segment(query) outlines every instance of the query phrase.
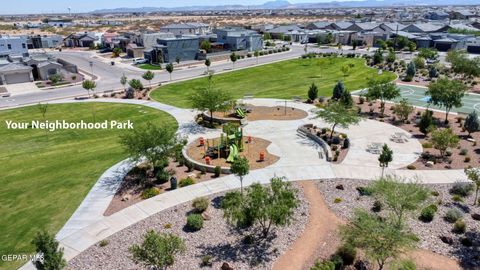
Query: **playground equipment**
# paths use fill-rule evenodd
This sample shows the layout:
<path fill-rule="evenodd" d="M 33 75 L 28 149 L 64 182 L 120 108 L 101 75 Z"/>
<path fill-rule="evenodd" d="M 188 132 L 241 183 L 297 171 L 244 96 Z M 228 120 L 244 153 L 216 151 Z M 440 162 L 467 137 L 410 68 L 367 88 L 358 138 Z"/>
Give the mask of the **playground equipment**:
<path fill-rule="evenodd" d="M 210 145 L 210 141 L 206 139 L 206 148 L 205 155 L 210 158 L 226 158 L 228 162 L 233 162 L 236 157 L 244 150 L 243 139 L 243 129 L 236 125 L 230 123 L 223 126 L 223 132 L 220 137 L 219 145 L 215 145 L 215 140 L 212 140 L 212 145 Z"/>

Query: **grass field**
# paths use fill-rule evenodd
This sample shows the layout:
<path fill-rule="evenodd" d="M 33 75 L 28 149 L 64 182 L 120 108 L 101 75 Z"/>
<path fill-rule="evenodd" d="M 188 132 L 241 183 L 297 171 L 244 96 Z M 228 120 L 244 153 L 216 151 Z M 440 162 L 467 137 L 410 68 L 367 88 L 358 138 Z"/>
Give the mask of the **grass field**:
<path fill-rule="evenodd" d="M 367 79 L 377 75 L 377 70 L 365 66 L 365 59 L 353 58 L 316 58 L 314 59 L 298 59 L 286 61 L 215 75 L 214 80 L 216 87 L 232 93 L 235 98 L 241 98 L 246 94 L 252 94 L 256 97 L 290 99 L 294 96 L 306 97 L 309 86 L 314 81 L 319 88 L 319 95 L 330 96 L 335 83 L 339 80 L 344 80 L 347 89 L 351 91 L 366 87 L 367 83 Z M 173 105 L 184 108 L 190 108 L 189 96 L 196 90 L 207 85 L 207 77 L 200 78 L 171 84 L 160 87 L 151 93 L 151 97 L 160 102 Z M 353 64 L 348 76 L 344 77 L 340 69 L 341 67 L 349 64 Z M 395 77 L 394 73 L 384 72 L 381 76 L 387 77 L 393 80 Z"/>
<path fill-rule="evenodd" d="M 6 120 L 21 122 L 35 120 L 43 120 L 37 105 L 13 110 L 0 111 L 0 187 L 0 230 L 2 234 L 0 238 L 0 254 L 22 254 L 34 251 L 29 242 L 38 230 L 43 229 L 56 233 L 71 216 L 101 174 L 108 168 L 126 157 L 119 143 L 118 135 L 125 130 L 60 130 L 48 133 L 48 142 L 45 130 L 7 130 Z M 95 103 L 96 121 L 113 120 L 121 121 L 130 120 L 136 125 L 150 121 L 154 123 L 168 123 L 176 125 L 174 118 L 163 112 L 142 106 L 100 103 Z M 91 110 L 93 104 L 62 104 L 49 106 L 46 116 L 46 120 L 65 120 L 69 122 L 76 122 L 82 119 L 87 122 L 93 121 Z M 24 262 L 12 263 L 0 262 L 0 269 L 16 269 Z"/>
<path fill-rule="evenodd" d="M 136 66 L 141 69 L 150 70 L 161 70 L 161 67 L 159 66 L 148 64 L 143 64 Z"/>

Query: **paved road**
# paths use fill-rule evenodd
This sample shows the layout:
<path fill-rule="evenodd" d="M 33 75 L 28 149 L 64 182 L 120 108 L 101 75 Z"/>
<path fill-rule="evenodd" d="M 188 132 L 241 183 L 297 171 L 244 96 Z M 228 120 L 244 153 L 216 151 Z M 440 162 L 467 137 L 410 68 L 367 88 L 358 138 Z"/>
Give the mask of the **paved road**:
<path fill-rule="evenodd" d="M 104 91 L 121 90 L 120 77 L 124 74 L 130 79 L 134 78 L 141 79 L 146 86 L 149 83 L 140 78 L 145 71 L 126 64 L 119 63 L 113 66 L 110 64 L 110 60 L 88 51 L 65 51 L 61 52 L 53 52 L 54 55 L 76 64 L 82 72 L 98 76 L 96 93 L 103 93 Z M 0 109 L 6 109 L 14 107 L 70 97 L 86 95 L 86 91 L 79 85 L 50 90 L 42 90 L 26 94 L 16 95 L 6 98 L 0 98 Z M 206 70 L 203 64 L 199 62 L 199 65 L 191 67 L 185 67 L 175 70 L 172 74 L 172 82 L 169 78 L 169 74 L 165 71 L 155 71 L 155 77 L 151 84 L 168 83 L 203 76 Z M 258 65 L 296 58 L 305 53 L 304 45 L 295 44 L 290 46 L 291 50 L 287 52 L 280 53 L 262 56 L 258 58 Z M 232 71 L 232 63 L 228 61 L 213 62 L 210 69 L 216 73 Z M 235 64 L 235 70 L 251 67 L 257 65 L 257 59 L 253 57 L 237 61 Z M 313 45 L 308 47 L 307 52 L 337 53 L 339 50 L 335 48 L 319 48 Z M 346 53 L 353 51 L 344 48 L 341 52 Z M 357 50 L 356 53 L 373 53 L 369 52 Z M 93 63 L 92 68 L 89 62 Z"/>

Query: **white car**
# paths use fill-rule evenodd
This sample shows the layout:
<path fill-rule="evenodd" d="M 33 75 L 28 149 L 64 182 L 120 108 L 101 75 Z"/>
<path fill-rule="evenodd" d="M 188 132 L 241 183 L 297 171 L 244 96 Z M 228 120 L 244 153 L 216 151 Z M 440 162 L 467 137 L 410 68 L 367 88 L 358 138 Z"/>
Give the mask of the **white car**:
<path fill-rule="evenodd" d="M 132 60 L 134 61 L 133 62 L 135 65 L 147 63 L 147 60 L 142 58 L 136 58 Z"/>

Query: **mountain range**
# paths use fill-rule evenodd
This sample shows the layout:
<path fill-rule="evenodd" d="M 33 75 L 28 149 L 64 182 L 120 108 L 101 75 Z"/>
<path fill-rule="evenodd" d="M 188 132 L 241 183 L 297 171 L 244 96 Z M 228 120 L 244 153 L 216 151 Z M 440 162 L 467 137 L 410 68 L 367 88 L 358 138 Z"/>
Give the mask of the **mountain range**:
<path fill-rule="evenodd" d="M 284 0 L 278 0 L 274 1 L 270 1 L 257 5 L 243 5 L 239 4 L 235 5 L 218 5 L 212 6 L 210 5 L 187 6 L 183 6 L 170 8 L 162 7 L 150 7 L 128 8 L 102 9 L 93 11 L 90 13 L 142 13 L 155 12 L 178 11 L 209 11 L 232 10 L 240 10 L 283 9 L 304 9 L 327 8 L 342 8 L 365 7 L 383 7 L 406 6 L 429 6 L 452 5 L 474 5 L 473 0 L 362 0 L 340 1 L 336 1 L 312 3 L 299 3 L 293 4 Z"/>

